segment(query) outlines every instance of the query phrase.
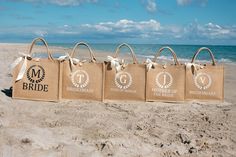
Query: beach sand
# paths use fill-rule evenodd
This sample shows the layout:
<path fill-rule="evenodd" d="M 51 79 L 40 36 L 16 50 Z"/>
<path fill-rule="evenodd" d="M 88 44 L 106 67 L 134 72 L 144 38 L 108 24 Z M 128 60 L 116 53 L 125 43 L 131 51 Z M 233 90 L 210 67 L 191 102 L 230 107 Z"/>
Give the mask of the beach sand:
<path fill-rule="evenodd" d="M 8 67 L 17 57 L 19 52 L 23 52 L 27 53 L 28 44 L 2 44 L 0 46 L 0 86 L 1 90 L 0 95 L 0 157 L 91 157 L 110 156 L 121 157 L 125 156 L 132 157 L 154 157 L 161 156 L 165 157 L 188 156 L 193 157 L 198 156 L 202 157 L 217 156 L 231 157 L 236 156 L 236 77 L 235 73 L 236 65 L 232 64 L 225 65 L 225 102 L 221 103 L 188 102 L 184 103 L 170 103 L 154 102 L 150 103 L 140 102 L 106 102 L 106 103 L 90 101 L 63 101 L 58 103 L 20 100 L 12 100 L 10 89 L 12 80 Z M 51 51 L 64 53 L 70 50 L 66 48 L 59 48 L 53 47 Z M 96 53 L 100 60 L 104 59 L 107 52 L 103 52 Z M 80 55 L 85 55 L 84 49 Z"/>

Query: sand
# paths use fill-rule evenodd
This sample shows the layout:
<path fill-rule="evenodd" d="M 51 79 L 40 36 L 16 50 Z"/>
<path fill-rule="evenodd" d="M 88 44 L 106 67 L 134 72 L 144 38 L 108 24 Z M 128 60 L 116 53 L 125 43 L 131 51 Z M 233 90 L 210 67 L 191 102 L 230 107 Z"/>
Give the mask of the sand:
<path fill-rule="evenodd" d="M 27 52 L 28 45 L 24 44 L 0 44 L 0 87 L 2 92 L 0 92 L 0 157 L 88 157 L 97 157 L 110 156 L 121 157 L 125 156 L 132 157 L 154 157 L 161 156 L 166 157 L 185 156 L 196 157 L 222 156 L 227 157 L 236 156 L 236 96 L 235 92 L 236 84 L 236 78 L 235 71 L 236 65 L 232 64 L 225 65 L 225 102 L 221 103 L 192 102 L 180 103 L 170 103 L 154 102 L 150 103 L 140 102 L 106 102 L 106 103 L 90 101 L 63 101 L 58 103 L 17 100 L 13 100 L 9 89 L 11 85 L 11 77 L 9 74 L 8 65 L 18 56 L 18 52 Z M 69 51 L 69 49 L 52 47 L 52 51 L 61 52 Z M 101 60 L 107 52 L 98 52 L 96 51 Z M 85 51 L 80 54 L 85 55 Z"/>

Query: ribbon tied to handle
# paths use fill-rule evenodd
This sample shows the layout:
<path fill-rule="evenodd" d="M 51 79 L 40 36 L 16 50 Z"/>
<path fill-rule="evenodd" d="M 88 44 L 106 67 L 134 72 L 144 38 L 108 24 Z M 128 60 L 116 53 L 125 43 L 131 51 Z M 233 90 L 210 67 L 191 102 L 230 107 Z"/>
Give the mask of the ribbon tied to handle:
<path fill-rule="evenodd" d="M 150 59 L 148 57 L 145 62 L 146 66 L 148 71 L 152 70 L 150 69 L 152 68 L 156 65 L 158 64 L 154 62 Z"/>
<path fill-rule="evenodd" d="M 68 59 L 70 63 L 71 70 L 73 71 L 74 65 L 75 65 L 79 64 L 80 66 L 84 65 L 82 64 L 86 62 L 86 60 L 81 60 L 76 58 L 72 58 L 69 54 L 70 53 L 66 53 L 66 55 L 62 56 L 61 55 L 58 59 L 59 61 L 63 61 Z"/>
<path fill-rule="evenodd" d="M 17 58 L 10 66 L 11 72 L 23 59 L 24 61 L 17 76 L 16 81 L 18 81 L 22 79 L 25 73 L 27 66 L 27 61 L 28 59 L 32 59 L 31 55 L 29 54 L 27 54 L 20 52 L 19 51 L 20 57 Z"/>
<path fill-rule="evenodd" d="M 108 61 L 111 63 L 111 67 L 114 68 L 115 68 L 116 72 L 120 71 L 121 70 L 121 66 L 118 58 L 115 58 L 111 56 L 107 56 Z"/>
<path fill-rule="evenodd" d="M 193 67 L 193 71 L 192 71 L 194 76 L 198 75 L 197 74 L 197 72 L 199 69 L 203 69 L 205 67 L 199 64 L 193 63 L 185 63 L 186 67 L 186 69 L 188 69 L 192 70 L 192 66 Z"/>
<path fill-rule="evenodd" d="M 58 59 L 59 61 L 63 61 L 67 59 L 69 59 L 69 61 L 75 65 L 80 64 L 78 65 L 83 65 L 81 64 L 87 61 L 85 60 L 81 60 L 76 58 L 72 58 L 67 52 L 66 55 L 62 56 L 61 55 Z"/>
<path fill-rule="evenodd" d="M 119 59 L 111 56 L 107 56 L 108 61 L 111 63 L 111 67 L 114 68 L 115 68 L 116 72 L 119 72 L 124 69 L 127 65 L 127 63 L 126 65 L 124 60 L 120 60 L 122 61 L 120 63 Z"/>
<path fill-rule="evenodd" d="M 155 62 L 151 61 L 151 59 L 147 58 L 149 59 L 146 59 L 145 63 L 148 71 L 149 71 L 157 65 L 159 65 Z M 164 70 L 165 69 L 167 68 L 167 64 L 166 62 L 163 66 Z"/>

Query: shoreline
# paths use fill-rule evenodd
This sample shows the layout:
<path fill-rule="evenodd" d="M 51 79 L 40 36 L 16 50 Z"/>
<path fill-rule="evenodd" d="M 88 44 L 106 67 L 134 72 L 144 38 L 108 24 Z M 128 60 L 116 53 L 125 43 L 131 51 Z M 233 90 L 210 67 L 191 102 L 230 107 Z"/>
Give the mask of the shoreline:
<path fill-rule="evenodd" d="M 148 43 L 128 43 L 132 45 L 134 44 L 137 45 L 169 45 L 184 46 L 224 46 L 222 47 L 227 46 L 225 47 L 230 46 L 236 46 L 236 45 L 222 45 L 216 44 L 218 45 L 214 44 L 210 45 L 202 44 L 169 44 L 163 43 L 165 44 Z M 0 41 L 0 45 L 3 44 L 28 44 L 31 42 L 21 42 L 23 43 L 19 42 L 4 42 Z M 59 47 L 54 45 L 61 44 L 68 44 L 68 45 L 72 43 L 49 43 L 49 45 L 53 45 L 56 47 Z M 116 43 L 88 43 L 91 44 L 118 44 Z"/>
<path fill-rule="evenodd" d="M 51 50 L 52 53 L 57 55 L 57 56 L 61 55 L 65 55 L 65 53 L 69 53 L 72 51 L 73 47 L 54 46 L 50 46 L 49 44 L 49 51 Z M 5 46 L 16 46 L 25 47 L 24 51 L 26 54 L 29 48 L 30 44 L 31 43 L 0 43 L 0 47 Z M 91 47 L 96 56 L 100 58 L 102 57 L 106 59 L 106 56 L 108 55 L 112 55 L 115 53 L 111 51 L 106 51 L 95 49 L 92 48 L 94 47 Z M 235 65 L 236 67 L 236 62 L 226 58 L 222 58 L 220 59 L 216 59 L 216 62 L 219 64 L 231 65 Z M 151 55 L 136 54 L 136 56 L 142 64 L 147 58 L 153 59 L 151 58 L 153 58 L 155 54 Z M 183 64 L 184 64 L 191 61 L 191 58 L 178 58 L 179 61 Z M 158 60 L 163 60 L 169 62 L 173 61 L 172 60 L 171 57 L 161 56 L 160 57 Z M 203 63 L 211 63 L 211 61 L 207 60 L 196 60 L 196 62 Z M 82 48 L 79 50 L 82 50 L 82 56 L 86 56 L 86 48 Z M 121 54 L 121 56 L 126 58 L 129 59 L 129 55 L 125 54 Z M 41 46 L 37 46 L 35 47 L 39 47 Z M 57 52 L 58 50 L 59 52 L 59 53 Z M 191 46 L 190 44 L 189 46 Z M 114 50 L 115 52 L 115 49 Z"/>

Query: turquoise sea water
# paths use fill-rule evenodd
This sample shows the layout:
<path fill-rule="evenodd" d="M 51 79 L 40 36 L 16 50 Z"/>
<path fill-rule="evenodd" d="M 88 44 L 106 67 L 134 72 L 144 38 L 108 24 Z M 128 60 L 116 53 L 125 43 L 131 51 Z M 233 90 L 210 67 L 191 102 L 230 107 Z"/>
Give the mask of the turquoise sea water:
<path fill-rule="evenodd" d="M 226 63 L 235 62 L 236 64 L 236 46 L 232 46 L 212 45 L 169 45 L 149 44 L 130 44 L 134 51 L 137 56 L 142 57 L 148 58 L 152 58 L 159 49 L 163 46 L 168 46 L 172 48 L 176 53 L 180 61 L 187 61 L 191 59 L 193 55 L 197 50 L 198 48 L 203 47 L 207 47 L 211 49 L 215 57 L 215 58 L 218 62 L 222 62 Z M 101 51 L 110 52 L 115 52 L 115 50 L 118 45 L 119 44 L 88 44 L 90 45 L 92 49 Z M 209 61 L 210 57 L 208 53 L 204 52 L 197 57 L 201 60 L 205 60 Z M 56 43 L 58 44 L 49 44 L 52 46 L 58 46 L 71 48 L 75 45 L 71 44 L 60 44 Z M 164 52 L 161 57 L 161 58 L 166 59 L 170 59 L 172 58 L 170 54 L 171 53 Z M 124 48 L 121 53 L 127 50 L 128 49 Z M 80 47 L 83 48 L 85 47 Z"/>

